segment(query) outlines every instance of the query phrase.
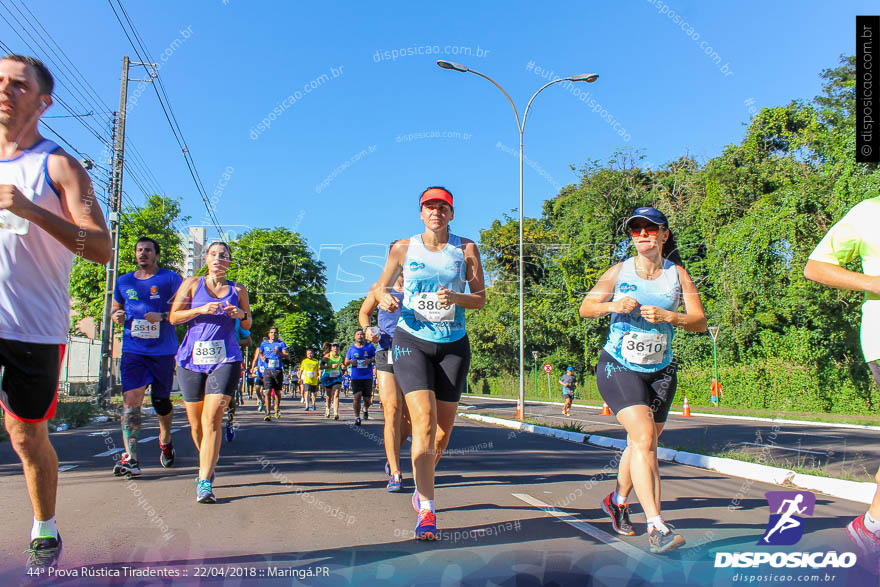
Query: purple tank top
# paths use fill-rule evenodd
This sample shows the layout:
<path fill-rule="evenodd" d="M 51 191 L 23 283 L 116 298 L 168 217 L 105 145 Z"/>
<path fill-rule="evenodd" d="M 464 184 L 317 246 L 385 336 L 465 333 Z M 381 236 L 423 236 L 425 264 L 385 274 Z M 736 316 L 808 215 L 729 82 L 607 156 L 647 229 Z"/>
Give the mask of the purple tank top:
<path fill-rule="evenodd" d="M 198 315 L 189 322 L 189 327 L 176 356 L 177 364 L 191 371 L 203 373 L 209 373 L 222 364 L 242 361 L 243 357 L 237 339 L 235 328 L 235 319 L 231 318 L 224 312 L 212 315 Z M 221 302 L 224 306 L 228 304 L 238 306 L 238 296 L 234 282 L 228 280 L 228 293 L 223 298 L 216 298 L 209 293 L 205 286 L 205 278 L 201 277 L 191 303 L 193 309 L 212 302 Z"/>

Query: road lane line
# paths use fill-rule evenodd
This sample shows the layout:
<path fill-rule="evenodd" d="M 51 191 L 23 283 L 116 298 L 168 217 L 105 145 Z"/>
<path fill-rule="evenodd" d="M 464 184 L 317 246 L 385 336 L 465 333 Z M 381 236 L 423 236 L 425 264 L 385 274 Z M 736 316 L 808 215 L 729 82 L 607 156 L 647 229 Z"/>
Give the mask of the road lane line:
<path fill-rule="evenodd" d="M 159 436 L 151 436 L 141 439 L 138 440 L 138 443 L 145 443 L 159 438 Z"/>
<path fill-rule="evenodd" d="M 112 455 L 124 451 L 124 448 L 115 448 L 104 452 L 93 455 L 95 457 L 103 457 Z"/>
<path fill-rule="evenodd" d="M 60 472 L 64 472 L 78 467 L 78 465 L 73 464 L 75 465 L 61 465 L 58 470 L 60 474 Z"/>
<path fill-rule="evenodd" d="M 673 565 L 663 559 L 631 545 L 618 539 L 614 536 L 573 515 L 568 513 L 527 494 L 513 493 L 513 496 L 555 517 L 585 534 L 615 549 L 625 555 L 639 562 L 647 560 L 659 566 L 663 566 L 672 569 Z"/>

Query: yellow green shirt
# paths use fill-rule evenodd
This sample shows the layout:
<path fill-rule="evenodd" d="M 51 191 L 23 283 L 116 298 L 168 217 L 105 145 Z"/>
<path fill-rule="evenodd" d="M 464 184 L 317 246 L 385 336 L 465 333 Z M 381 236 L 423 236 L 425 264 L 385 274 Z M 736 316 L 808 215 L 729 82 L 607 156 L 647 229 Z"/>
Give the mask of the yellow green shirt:
<path fill-rule="evenodd" d="M 863 201 L 856 205 L 839 221 L 831 228 L 809 257 L 809 259 L 836 265 L 844 265 L 857 259 L 861 260 L 862 270 L 865 275 L 880 276 L 880 233 L 876 230 L 880 220 L 880 197 L 874 197 Z M 861 345 L 866 362 L 880 360 L 880 303 L 880 296 L 867 291 L 862 308 L 861 333 Z"/>
<path fill-rule="evenodd" d="M 302 372 L 301 376 L 303 384 L 318 385 L 320 373 L 320 361 L 313 359 L 304 359 L 301 363 L 300 368 Z"/>

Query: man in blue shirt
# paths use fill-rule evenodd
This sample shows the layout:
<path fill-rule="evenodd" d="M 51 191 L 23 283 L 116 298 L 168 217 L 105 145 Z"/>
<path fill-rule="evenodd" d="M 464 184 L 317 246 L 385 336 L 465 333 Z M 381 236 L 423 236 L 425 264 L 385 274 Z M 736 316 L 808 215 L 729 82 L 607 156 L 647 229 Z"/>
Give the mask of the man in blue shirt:
<path fill-rule="evenodd" d="M 361 422 L 360 404 L 363 398 L 363 419 L 369 419 L 368 409 L 371 403 L 373 387 L 373 375 L 372 366 L 376 352 L 374 345 L 365 341 L 365 334 L 361 328 L 354 332 L 355 344 L 349 347 L 346 354 L 345 365 L 350 367 L 351 375 L 351 385 L 353 396 L 353 406 L 356 418 L 355 425 L 360 426 Z"/>
<path fill-rule="evenodd" d="M 278 330 L 273 325 L 268 332 L 269 340 L 262 343 L 257 352 L 266 365 L 263 377 L 263 387 L 265 394 L 266 415 L 264 420 L 269 421 L 273 394 L 275 398 L 275 419 L 280 418 L 280 407 L 281 391 L 283 387 L 283 359 L 289 358 L 288 346 L 278 338 Z"/>
<path fill-rule="evenodd" d="M 123 393 L 123 404 L 121 422 L 125 451 L 113 469 L 115 475 L 137 476 L 141 474 L 137 452 L 142 419 L 141 410 L 147 385 L 151 387 L 151 400 L 159 421 L 160 464 L 166 468 L 173 465 L 175 454 L 171 438 L 172 411 L 173 407 L 170 396 L 175 370 L 175 356 L 178 345 L 176 330 L 168 321 L 168 311 L 182 279 L 176 272 L 158 268 L 160 246 L 154 239 L 142 237 L 136 242 L 135 255 L 138 270 L 120 276 L 115 284 L 111 316 L 114 322 L 124 326 L 122 356 L 120 365 Z"/>

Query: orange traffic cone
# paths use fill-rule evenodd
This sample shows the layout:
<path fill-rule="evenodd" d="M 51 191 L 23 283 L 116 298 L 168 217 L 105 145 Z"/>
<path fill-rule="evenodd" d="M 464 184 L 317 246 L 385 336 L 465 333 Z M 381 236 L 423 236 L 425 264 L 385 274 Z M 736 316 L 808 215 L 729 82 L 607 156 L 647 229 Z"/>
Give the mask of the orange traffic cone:
<path fill-rule="evenodd" d="M 607 403 L 603 401 L 603 405 L 602 410 L 600 416 L 611 416 L 613 415 Z"/>
<path fill-rule="evenodd" d="M 688 399 L 686 395 L 685 394 L 683 406 L 682 417 L 692 417 Z"/>
<path fill-rule="evenodd" d="M 517 399 L 516 414 L 515 418 L 518 420 L 522 420 L 523 416 L 523 414 L 522 403 L 520 399 Z"/>

